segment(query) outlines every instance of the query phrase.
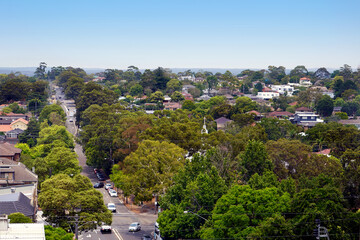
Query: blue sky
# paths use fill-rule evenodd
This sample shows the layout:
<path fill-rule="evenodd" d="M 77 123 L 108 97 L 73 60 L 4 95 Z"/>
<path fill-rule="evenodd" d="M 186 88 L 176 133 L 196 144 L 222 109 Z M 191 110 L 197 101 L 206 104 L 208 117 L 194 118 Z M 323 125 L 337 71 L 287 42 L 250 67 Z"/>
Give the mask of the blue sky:
<path fill-rule="evenodd" d="M 62 66 L 112 68 L 122 69 L 132 65 L 142 68 L 155 68 L 159 66 L 173 68 L 266 68 L 270 65 L 283 66 L 289 69 L 299 65 L 304 65 L 308 68 L 326 67 L 331 68 L 338 68 L 344 64 L 348 64 L 354 68 L 360 67 L 360 0 L 305 0 L 301 1 L 285 0 L 135 0 L 128 1 L 86 0 L 60 1 L 22 0 L 0 0 L 0 13 L 0 67 L 25 67 L 36 66 L 43 60 L 50 66 Z"/>

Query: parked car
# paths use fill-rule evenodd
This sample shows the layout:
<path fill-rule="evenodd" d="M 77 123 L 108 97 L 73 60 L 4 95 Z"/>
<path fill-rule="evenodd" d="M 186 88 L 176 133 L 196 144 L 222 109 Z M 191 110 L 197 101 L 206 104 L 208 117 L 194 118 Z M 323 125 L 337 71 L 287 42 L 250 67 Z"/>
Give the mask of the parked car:
<path fill-rule="evenodd" d="M 112 197 L 117 197 L 118 196 L 117 192 L 113 189 L 109 189 L 109 195 Z"/>
<path fill-rule="evenodd" d="M 151 236 L 149 235 L 145 235 L 140 239 L 145 240 L 152 240 Z"/>
<path fill-rule="evenodd" d="M 104 187 L 104 184 L 101 182 L 96 183 L 94 184 L 94 188 L 100 188 Z"/>
<path fill-rule="evenodd" d="M 111 230 L 111 226 L 107 225 L 103 225 L 102 227 L 101 225 L 101 231 L 100 229 L 101 233 L 111 233 L 112 229 Z"/>
<path fill-rule="evenodd" d="M 95 174 L 99 171 L 97 168 L 94 168 L 93 170 Z"/>
<path fill-rule="evenodd" d="M 97 173 L 97 177 L 100 181 L 104 181 L 105 179 L 104 175 L 100 172 Z"/>
<path fill-rule="evenodd" d="M 108 203 L 107 205 L 107 209 L 111 211 L 112 212 L 116 212 L 116 207 L 114 203 Z"/>
<path fill-rule="evenodd" d="M 111 183 L 107 183 L 105 186 L 106 191 L 107 190 L 111 188 L 112 188 L 112 184 Z"/>
<path fill-rule="evenodd" d="M 141 230 L 141 226 L 139 222 L 133 222 L 135 223 L 131 223 L 129 227 L 129 231 L 132 232 L 140 231 Z"/>

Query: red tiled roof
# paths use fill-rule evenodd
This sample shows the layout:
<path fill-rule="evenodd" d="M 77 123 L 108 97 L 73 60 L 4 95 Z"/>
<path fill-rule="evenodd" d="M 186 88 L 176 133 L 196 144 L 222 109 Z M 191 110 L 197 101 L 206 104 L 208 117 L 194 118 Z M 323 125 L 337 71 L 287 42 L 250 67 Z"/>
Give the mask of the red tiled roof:
<path fill-rule="evenodd" d="M 262 115 L 260 113 L 254 110 L 247 112 L 249 114 L 255 114 L 257 116 Z"/>
<path fill-rule="evenodd" d="M 276 111 L 269 113 L 269 116 L 273 117 L 282 116 L 292 116 L 295 114 L 285 111 Z"/>
<path fill-rule="evenodd" d="M 316 154 L 329 155 L 331 151 L 331 149 L 324 149 L 324 150 L 317 152 L 314 153 Z"/>
<path fill-rule="evenodd" d="M 11 125 L 0 125 L 0 132 L 7 132 L 13 130 L 11 127 Z"/>
<path fill-rule="evenodd" d="M 305 107 L 300 107 L 295 110 L 297 111 L 303 111 L 312 112 L 312 109 Z"/>

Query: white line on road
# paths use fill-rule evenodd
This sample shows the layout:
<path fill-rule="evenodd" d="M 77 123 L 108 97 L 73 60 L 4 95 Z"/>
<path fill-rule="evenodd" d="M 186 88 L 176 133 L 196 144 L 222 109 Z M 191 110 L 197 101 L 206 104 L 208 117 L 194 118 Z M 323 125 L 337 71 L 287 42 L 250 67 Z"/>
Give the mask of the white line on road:
<path fill-rule="evenodd" d="M 116 236 L 119 240 L 123 240 L 123 239 L 120 234 L 115 228 L 114 231 L 114 232 Z"/>

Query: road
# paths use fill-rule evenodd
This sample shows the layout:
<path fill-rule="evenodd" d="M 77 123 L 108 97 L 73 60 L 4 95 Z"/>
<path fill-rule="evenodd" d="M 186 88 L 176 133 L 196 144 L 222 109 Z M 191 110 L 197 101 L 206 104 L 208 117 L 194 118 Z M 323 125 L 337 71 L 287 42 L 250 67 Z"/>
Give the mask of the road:
<path fill-rule="evenodd" d="M 113 213 L 112 232 L 111 234 L 101 234 L 99 228 L 93 231 L 86 232 L 79 235 L 79 239 L 84 240 L 139 240 L 144 234 L 152 235 L 154 231 L 154 227 L 157 217 L 158 216 L 151 213 L 134 213 L 127 208 L 118 197 L 111 197 L 103 187 L 98 189 L 103 195 L 105 205 L 111 202 L 116 205 L 116 213 Z M 61 102 L 61 105 L 66 113 L 67 119 L 65 125 L 70 133 L 76 136 L 77 130 L 75 123 L 75 118 L 73 115 L 76 109 L 73 100 L 65 100 L 62 92 L 59 87 L 56 91 L 56 99 Z M 76 143 L 74 149 L 78 156 L 79 164 L 82 168 L 81 174 L 90 178 L 91 182 L 94 184 L 98 181 L 92 167 L 86 166 L 86 158 L 83 152 L 82 146 Z M 137 232 L 128 232 L 129 225 L 133 222 L 140 222 L 141 226 L 141 230 Z M 106 181 L 111 183 L 109 180 Z"/>

